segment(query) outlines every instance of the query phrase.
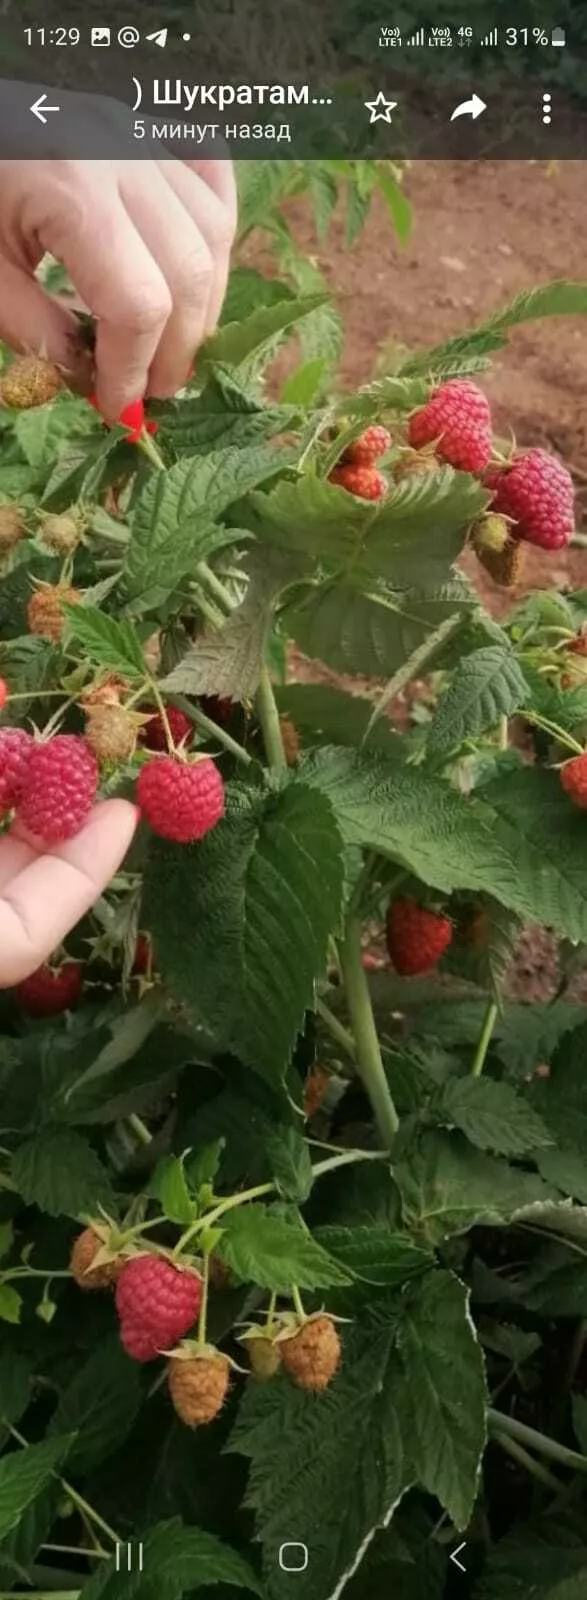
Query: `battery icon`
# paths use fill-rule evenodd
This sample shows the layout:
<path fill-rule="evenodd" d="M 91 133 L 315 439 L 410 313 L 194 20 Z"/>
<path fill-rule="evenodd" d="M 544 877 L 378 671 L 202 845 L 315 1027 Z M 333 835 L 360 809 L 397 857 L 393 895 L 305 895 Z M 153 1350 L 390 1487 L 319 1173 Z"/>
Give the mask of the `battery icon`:
<path fill-rule="evenodd" d="M 557 27 L 552 30 L 551 41 L 552 46 L 559 47 L 564 47 L 566 44 L 566 38 L 565 29 Z"/>

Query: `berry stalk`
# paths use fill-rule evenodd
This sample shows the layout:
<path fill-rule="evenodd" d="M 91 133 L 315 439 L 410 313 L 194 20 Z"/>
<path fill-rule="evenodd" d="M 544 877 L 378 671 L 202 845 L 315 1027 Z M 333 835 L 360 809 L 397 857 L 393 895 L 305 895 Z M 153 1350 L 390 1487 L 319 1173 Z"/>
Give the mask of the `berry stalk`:
<path fill-rule="evenodd" d="M 471 1076 L 477 1078 L 481 1076 L 498 1014 L 498 1003 L 492 999 L 488 1004 L 481 1032 L 471 1070 Z"/>
<path fill-rule="evenodd" d="M 287 771 L 287 764 L 283 744 L 279 714 L 268 670 L 266 665 L 262 671 L 256 698 L 256 708 L 262 732 L 268 763 L 272 770 L 279 773 Z"/>
<path fill-rule="evenodd" d="M 399 1127 L 399 1120 L 385 1075 L 366 976 L 362 965 L 361 928 L 358 918 L 350 917 L 347 923 L 341 954 L 342 971 L 357 1053 L 358 1072 L 371 1103 L 382 1144 L 385 1149 L 390 1149 Z"/>

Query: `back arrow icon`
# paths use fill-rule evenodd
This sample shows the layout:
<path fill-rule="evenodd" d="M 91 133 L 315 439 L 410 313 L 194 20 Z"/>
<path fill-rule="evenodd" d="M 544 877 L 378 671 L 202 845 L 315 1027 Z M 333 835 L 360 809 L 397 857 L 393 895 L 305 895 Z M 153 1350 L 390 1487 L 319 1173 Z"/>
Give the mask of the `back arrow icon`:
<path fill-rule="evenodd" d="M 463 1541 L 456 1549 L 456 1550 L 450 1553 L 449 1559 L 464 1573 L 466 1573 L 466 1568 L 458 1559 L 459 1554 L 465 1549 L 466 1541 Z"/>
<path fill-rule="evenodd" d="M 486 104 L 482 100 L 475 92 L 470 99 L 458 105 L 453 112 L 450 119 L 452 121 L 464 115 L 469 115 L 474 119 L 478 118 L 487 108 Z"/>
<path fill-rule="evenodd" d="M 47 104 L 47 94 L 45 91 L 30 108 L 31 112 L 35 115 L 40 122 L 46 125 L 47 119 L 46 112 L 57 112 L 61 109 L 59 106 Z"/>

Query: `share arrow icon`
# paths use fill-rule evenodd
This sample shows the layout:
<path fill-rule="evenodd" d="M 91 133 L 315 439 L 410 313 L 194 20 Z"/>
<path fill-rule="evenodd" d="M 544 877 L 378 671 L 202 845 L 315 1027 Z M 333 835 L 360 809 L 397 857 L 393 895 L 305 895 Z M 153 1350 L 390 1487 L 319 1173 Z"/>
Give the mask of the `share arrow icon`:
<path fill-rule="evenodd" d="M 459 104 L 455 109 L 450 118 L 451 122 L 462 116 L 469 115 L 476 120 L 487 108 L 486 104 L 475 92 L 470 99 Z"/>

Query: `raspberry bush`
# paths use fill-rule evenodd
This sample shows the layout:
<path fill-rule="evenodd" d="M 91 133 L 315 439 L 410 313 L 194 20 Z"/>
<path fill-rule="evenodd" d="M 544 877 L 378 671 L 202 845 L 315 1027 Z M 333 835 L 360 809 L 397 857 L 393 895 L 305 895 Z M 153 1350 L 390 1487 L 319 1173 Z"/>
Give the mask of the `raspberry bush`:
<path fill-rule="evenodd" d="M 6 361 L 1 385 L 0 790 L 3 829 L 16 817 L 47 844 L 75 836 L 96 796 L 135 795 L 143 816 L 128 858 L 101 900 L 46 966 L 1 998 L 0 1401 L 0 1584 L 2 1592 L 170 1600 L 217 1591 L 304 1600 L 438 1599 L 453 1592 L 450 1554 L 462 1541 L 473 1600 L 574 1600 L 587 1582 L 585 1330 L 587 1224 L 586 1009 L 568 994 L 587 945 L 587 741 L 586 592 L 531 591 L 496 623 L 457 562 L 488 567 L 503 598 L 532 543 L 548 557 L 573 537 L 572 485 L 564 463 L 495 437 L 482 371 L 514 325 L 537 315 L 586 313 L 587 286 L 561 283 L 527 293 L 489 323 L 354 393 L 322 399 L 322 375 L 307 355 L 277 399 L 264 374 L 279 342 L 324 309 L 324 301 L 236 269 L 222 326 L 203 349 L 185 393 L 106 429 L 94 407 L 69 393 L 57 374 Z M 523 923 L 540 923 L 560 940 L 560 987 L 551 1004 L 511 1002 L 504 978 Z M 294 647 L 347 684 L 372 679 L 372 693 L 296 680 Z M 310 1561 L 294 1579 L 278 1565 L 280 1543 L 304 1542 Z M 143 1541 L 143 1573 L 116 1568 L 116 1544 Z"/>

